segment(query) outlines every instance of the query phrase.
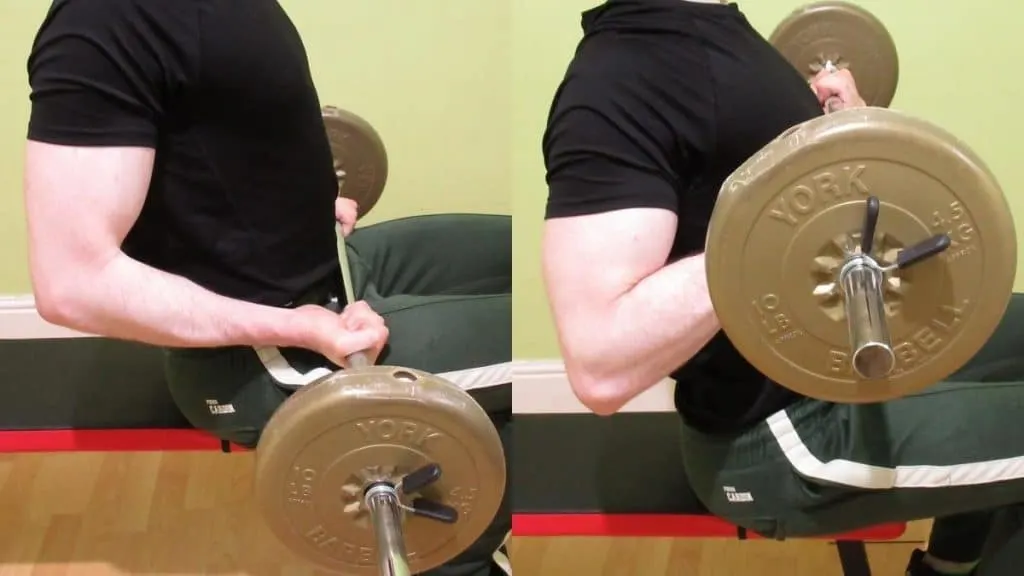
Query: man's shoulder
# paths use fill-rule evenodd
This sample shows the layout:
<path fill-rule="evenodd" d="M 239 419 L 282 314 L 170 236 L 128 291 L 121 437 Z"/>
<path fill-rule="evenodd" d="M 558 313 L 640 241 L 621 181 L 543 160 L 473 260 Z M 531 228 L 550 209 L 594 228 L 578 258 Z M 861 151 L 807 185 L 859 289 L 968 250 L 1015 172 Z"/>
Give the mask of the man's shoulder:
<path fill-rule="evenodd" d="M 40 27 L 36 41 L 69 34 L 96 39 L 114 35 L 123 37 L 126 31 L 158 31 L 173 38 L 181 31 L 190 30 L 195 23 L 201 5 L 211 0 L 176 0 L 172 2 L 145 0 L 53 0 Z"/>
<path fill-rule="evenodd" d="M 659 39 L 642 36 L 632 37 L 615 33 L 603 33 L 584 37 L 578 45 L 555 92 L 548 120 L 550 124 L 563 115 L 581 109 L 610 118 L 620 117 L 622 111 L 629 110 L 630 121 L 646 123 L 690 124 L 697 119 L 711 119 L 713 103 L 713 81 L 708 71 L 704 50 L 697 44 L 684 37 Z"/>
<path fill-rule="evenodd" d="M 76 66 L 90 68 L 90 72 L 113 69 L 134 75 L 155 73 L 181 75 L 185 69 L 190 69 L 197 52 L 199 6 L 206 0 L 177 0 L 170 2 L 139 0 L 54 0 L 34 37 L 27 63 L 31 83 L 42 69 L 63 73 Z"/>

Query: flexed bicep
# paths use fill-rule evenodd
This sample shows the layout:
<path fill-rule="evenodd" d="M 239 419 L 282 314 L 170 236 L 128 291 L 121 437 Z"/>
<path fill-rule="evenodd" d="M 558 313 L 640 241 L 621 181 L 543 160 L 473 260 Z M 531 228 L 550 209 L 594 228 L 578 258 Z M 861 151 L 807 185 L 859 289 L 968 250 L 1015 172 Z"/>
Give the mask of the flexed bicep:
<path fill-rule="evenodd" d="M 553 219 L 545 223 L 543 245 L 543 273 L 546 290 L 564 353 L 569 357 L 590 355 L 593 349 L 601 349 L 600 335 L 611 327 L 605 324 L 615 318 L 618 300 L 624 296 L 636 285 L 665 266 L 676 234 L 677 215 L 667 210 L 652 208 L 635 208 L 590 215 Z"/>
<path fill-rule="evenodd" d="M 146 198 L 153 166 L 154 152 L 148 148 L 64 146 L 29 140 L 25 154 L 24 195 L 29 242 L 29 260 L 34 294 L 41 309 L 45 309 L 66 292 L 99 271 L 112 259 L 120 254 L 122 242 L 138 218 Z"/>

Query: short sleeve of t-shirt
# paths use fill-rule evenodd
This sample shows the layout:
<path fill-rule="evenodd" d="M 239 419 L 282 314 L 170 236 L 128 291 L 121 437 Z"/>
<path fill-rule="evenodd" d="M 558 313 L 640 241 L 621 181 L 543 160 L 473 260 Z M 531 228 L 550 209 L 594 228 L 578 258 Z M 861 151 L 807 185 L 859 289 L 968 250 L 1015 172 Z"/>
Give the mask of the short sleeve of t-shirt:
<path fill-rule="evenodd" d="M 543 150 L 548 188 L 546 218 L 570 217 L 633 208 L 659 208 L 679 212 L 679 191 L 686 188 L 693 142 L 700 138 L 701 123 L 710 123 L 710 112 L 703 117 L 696 110 L 705 105 L 701 98 L 680 101 L 698 93 L 691 85 L 675 92 L 672 79 L 654 79 L 660 71 L 644 61 L 651 56 L 641 47 L 631 52 L 630 46 L 620 43 L 614 46 L 588 45 L 578 52 L 554 98 L 543 140 Z M 689 76 L 701 84 L 702 69 Z"/>
<path fill-rule="evenodd" d="M 36 36 L 28 61 L 31 108 L 28 136 L 31 140 L 74 146 L 134 146 L 155 147 L 160 125 L 168 112 L 169 101 L 186 80 L 195 52 L 195 16 L 187 13 L 188 2 L 138 2 L 130 0 L 89 1 L 83 0 L 56 0 Z"/>

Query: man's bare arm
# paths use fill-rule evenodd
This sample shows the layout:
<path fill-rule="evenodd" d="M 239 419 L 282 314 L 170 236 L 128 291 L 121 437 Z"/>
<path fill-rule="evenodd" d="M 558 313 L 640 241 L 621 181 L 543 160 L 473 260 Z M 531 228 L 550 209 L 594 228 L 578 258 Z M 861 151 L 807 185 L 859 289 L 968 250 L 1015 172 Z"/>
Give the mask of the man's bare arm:
<path fill-rule="evenodd" d="M 142 210 L 152 171 L 154 150 L 142 148 L 83 148 L 54 145 L 31 141 L 27 144 L 24 188 L 29 237 L 29 258 L 36 305 L 44 320 L 87 333 L 139 341 L 161 346 L 208 347 L 231 345 L 271 345 L 312 347 L 309 315 L 222 297 L 178 276 L 168 274 L 134 260 L 121 252 L 121 244 Z"/>
<path fill-rule="evenodd" d="M 594 215 L 547 220 L 543 248 L 544 277 L 570 382 L 581 401 L 597 414 L 610 415 L 646 389 L 650 388 L 697 353 L 720 329 L 707 289 L 703 255 L 696 255 L 665 265 L 676 233 L 677 215 L 662 209 L 629 209 Z"/>

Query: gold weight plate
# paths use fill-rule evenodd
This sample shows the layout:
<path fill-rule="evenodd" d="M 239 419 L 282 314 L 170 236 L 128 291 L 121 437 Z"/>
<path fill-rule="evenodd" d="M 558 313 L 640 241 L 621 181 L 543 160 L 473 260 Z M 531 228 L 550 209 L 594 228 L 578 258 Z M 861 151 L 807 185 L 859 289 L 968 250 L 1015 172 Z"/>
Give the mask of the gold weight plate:
<path fill-rule="evenodd" d="M 705 255 L 709 291 L 722 328 L 740 352 L 767 377 L 804 395 L 838 403 L 874 402 L 897 398 L 937 383 L 965 364 L 989 338 L 1001 320 L 1011 296 L 1015 274 L 1017 239 L 1010 209 L 996 180 L 979 157 L 959 140 L 935 126 L 886 108 L 846 109 L 808 121 L 785 132 L 741 165 L 723 184 L 711 218 Z M 953 241 L 947 251 L 888 277 L 884 299 L 896 367 L 887 379 L 867 381 L 857 378 L 850 365 L 850 349 L 842 296 L 835 282 L 846 249 L 858 244 L 868 195 L 877 197 L 881 204 L 873 255 L 884 265 L 893 263 L 899 250 L 945 231 Z"/>
<path fill-rule="evenodd" d="M 388 175 L 388 157 L 382 139 L 369 122 L 351 112 L 332 106 L 326 106 L 321 110 L 334 161 L 334 167 L 338 180 L 340 195 L 356 201 L 358 205 L 359 217 L 365 216 L 376 204 L 384 190 Z"/>
<path fill-rule="evenodd" d="M 397 481 L 404 475 L 432 462 L 441 465 L 441 478 L 418 495 L 458 509 L 460 519 L 451 525 L 403 512 L 403 531 L 411 570 L 417 574 L 445 563 L 474 543 L 495 517 L 504 494 L 506 472 L 504 454 L 498 433 L 485 411 L 466 392 L 437 376 L 406 368 L 375 366 L 364 369 L 334 373 L 300 389 L 275 412 L 263 432 L 256 453 L 256 495 L 261 511 L 272 532 L 295 554 L 324 569 L 351 575 L 377 575 L 377 543 L 363 499 L 363 489 L 370 481 Z"/>
<path fill-rule="evenodd" d="M 769 39 L 779 52 L 809 80 L 822 70 L 828 60 L 837 67 L 850 69 L 862 98 L 871 106 L 888 107 L 894 97 L 899 77 L 899 63 L 895 43 L 883 23 L 867 10 L 849 2 L 829 0 L 806 5 L 793 12 L 778 25 Z"/>

